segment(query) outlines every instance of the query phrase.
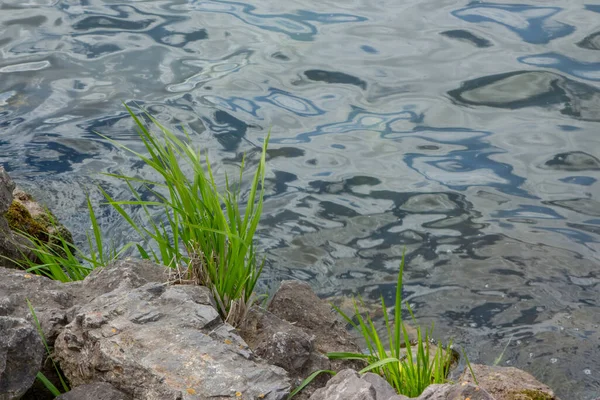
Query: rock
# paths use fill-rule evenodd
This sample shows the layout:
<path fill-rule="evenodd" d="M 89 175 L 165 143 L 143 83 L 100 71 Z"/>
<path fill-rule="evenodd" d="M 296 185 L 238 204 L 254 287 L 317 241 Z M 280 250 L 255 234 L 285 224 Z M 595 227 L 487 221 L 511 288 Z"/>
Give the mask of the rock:
<path fill-rule="evenodd" d="M 308 361 L 304 364 L 298 385 L 307 376 L 316 370 L 327 369 L 338 371 L 348 368 L 361 369 L 364 365 L 359 361 L 350 361 L 338 360 L 330 362 L 325 355 L 330 352 L 361 352 L 360 348 L 355 341 L 330 305 L 323 301 L 315 294 L 307 283 L 296 281 L 283 281 L 268 307 L 269 311 L 280 319 L 286 321 L 296 329 L 300 329 L 312 339 L 314 344 Z M 297 400 L 303 400 L 308 398 L 316 388 L 324 386 L 330 377 L 330 374 L 321 374 L 297 396 Z M 294 371 L 290 371 L 294 378 Z"/>
<path fill-rule="evenodd" d="M 435 384 L 428 386 L 420 396 L 414 400 L 454 400 L 458 399 L 463 400 L 463 399 L 478 400 L 497 400 L 488 393 L 488 392 L 475 385 L 467 383 L 462 383 L 460 384 Z M 387 400 L 396 400 L 391 398 Z"/>
<path fill-rule="evenodd" d="M 0 266 L 15 268 L 19 266 L 10 260 L 17 260 L 22 258 L 22 251 L 26 251 L 25 247 L 26 241 L 13 235 L 5 216 L 13 201 L 13 191 L 16 186 L 4 169 L 0 165 Z"/>
<path fill-rule="evenodd" d="M 128 289 L 138 288 L 150 282 L 165 283 L 169 281 L 169 273 L 172 271 L 168 267 L 160 266 L 149 261 L 130 259 L 125 259 L 112 262 L 104 268 L 97 269 L 91 272 L 83 281 L 70 283 L 69 285 L 77 299 L 77 303 L 84 304 L 103 294 L 117 290 L 124 291 Z"/>
<path fill-rule="evenodd" d="M 313 371 L 305 371 L 305 367 L 309 361 L 314 348 L 314 339 L 301 329 L 265 310 L 254 307 L 249 311 L 241 332 L 245 340 L 256 355 L 284 369 L 293 376 L 304 377 Z"/>
<path fill-rule="evenodd" d="M 4 214 L 8 209 L 13 200 L 13 191 L 16 185 L 15 184 L 10 177 L 6 172 L 2 166 L 0 166 L 0 214 Z"/>
<path fill-rule="evenodd" d="M 68 392 L 57 397 L 56 400 L 130 400 L 131 398 L 115 388 L 111 385 L 105 382 L 98 382 L 79 386 L 72 389 Z"/>
<path fill-rule="evenodd" d="M 396 396 L 397 394 L 394 388 L 383 378 L 379 375 L 372 373 L 367 373 L 362 375 L 361 379 L 371 384 L 376 393 L 376 400 L 387 400 L 391 397 Z"/>
<path fill-rule="evenodd" d="M 325 388 L 322 388 L 315 391 L 310 398 L 310 400 L 377 400 L 376 392 L 372 385 L 365 380 L 361 379 L 356 371 L 350 369 L 346 369 L 341 371 L 329 380 Z"/>
<path fill-rule="evenodd" d="M 163 283 L 151 282 L 137 288 L 116 285 L 113 291 L 99 296 L 79 308 L 73 321 L 65 327 L 55 343 L 55 354 L 66 376 L 73 385 L 81 385 L 96 381 L 105 381 L 134 399 L 214 399 L 235 397 L 277 400 L 285 398 L 291 388 L 284 369 L 256 361 L 232 328 L 222 323 L 218 314 L 212 304 L 209 290 L 203 287 L 188 285 L 169 286 Z"/>
<path fill-rule="evenodd" d="M 33 383 L 40 369 L 45 353 L 45 349 L 36 328 L 31 322 L 26 319 L 0 316 L 0 400 L 6 400 L 19 399 L 29 388 Z"/>
<path fill-rule="evenodd" d="M 280 318 L 298 326 L 310 335 L 315 335 L 315 347 L 323 354 L 330 352 L 360 352 L 361 350 L 331 307 L 320 299 L 312 290 L 308 284 L 300 281 L 284 281 L 268 306 L 268 310 Z"/>
<path fill-rule="evenodd" d="M 60 330 L 68 323 L 68 313 L 70 308 L 74 306 L 75 298 L 69 286 L 47 278 L 15 269 L 0 268 L 0 316 L 7 316 L 30 319 L 31 313 L 27 304 L 27 299 L 31 302 L 46 338 L 51 347 Z"/>
<path fill-rule="evenodd" d="M 513 367 L 497 367 L 475 364 L 471 364 L 472 369 L 480 387 L 490 393 L 494 399 L 499 400 L 558 400 L 553 391 L 547 386 L 539 382 L 529 373 Z M 458 381 L 472 383 L 473 379 L 471 374 L 467 369 Z"/>

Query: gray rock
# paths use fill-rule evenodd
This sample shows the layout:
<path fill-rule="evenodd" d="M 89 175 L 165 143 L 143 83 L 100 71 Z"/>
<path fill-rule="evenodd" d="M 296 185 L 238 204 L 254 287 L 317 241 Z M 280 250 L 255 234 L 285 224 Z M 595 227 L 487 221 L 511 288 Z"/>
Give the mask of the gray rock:
<path fill-rule="evenodd" d="M 470 364 L 477 379 L 480 388 L 485 389 L 495 400 L 505 400 L 522 399 L 527 400 L 540 398 L 546 400 L 558 400 L 553 391 L 547 386 L 537 380 L 529 373 L 513 367 L 500 367 L 488 366 L 477 364 Z M 462 382 L 473 383 L 473 378 L 468 368 L 459 379 Z"/>
<path fill-rule="evenodd" d="M 130 400 L 131 398 L 115 388 L 111 385 L 105 382 L 98 382 L 79 386 L 74 388 L 70 391 L 57 397 L 56 400 Z"/>
<path fill-rule="evenodd" d="M 323 354 L 330 352 L 360 352 L 360 349 L 352 337 L 338 318 L 331 306 L 324 302 L 315 294 L 307 283 L 296 281 L 284 281 L 268 306 L 268 310 L 280 318 L 298 326 L 310 335 L 314 335 L 316 348 Z"/>
<path fill-rule="evenodd" d="M 305 371 L 305 367 L 311 358 L 311 354 L 314 350 L 314 339 L 301 329 L 267 311 L 254 307 L 248 313 L 241 334 L 255 354 L 273 364 L 283 368 L 293 376 L 304 377 L 314 371 Z"/>
<path fill-rule="evenodd" d="M 27 304 L 27 298 L 31 302 L 48 343 L 52 345 L 59 332 L 68 322 L 69 309 L 74 306 L 75 298 L 68 285 L 16 269 L 0 268 L 0 316 L 10 316 L 20 318 L 31 319 L 31 313 Z"/>
<path fill-rule="evenodd" d="M 326 387 L 315 391 L 310 398 L 310 400 L 377 400 L 375 389 L 370 383 L 360 378 L 357 372 L 351 369 L 347 369 L 341 371 L 327 382 Z"/>
<path fill-rule="evenodd" d="M 132 290 L 128 285 L 118 286 L 111 292 L 101 295 L 79 308 L 74 319 L 59 336 L 55 344 L 55 353 L 65 374 L 72 384 L 80 385 L 100 380 L 111 384 L 134 399 L 204 399 L 236 397 L 237 391 L 245 398 L 260 398 L 278 400 L 286 397 L 291 387 L 284 369 L 254 361 L 241 340 L 229 326 L 223 325 L 211 302 L 208 288 L 186 285 L 169 286 L 163 283 L 151 282 Z"/>
<path fill-rule="evenodd" d="M 13 198 L 13 191 L 16 185 L 15 184 L 10 177 L 6 172 L 2 166 L 0 166 L 0 214 L 4 214 L 8 209 L 12 202 Z"/>
<path fill-rule="evenodd" d="M 460 384 L 435 384 L 428 386 L 420 396 L 415 399 L 417 400 L 453 400 L 457 399 L 484 400 L 496 400 L 488 392 L 475 385 L 464 382 Z"/>
<path fill-rule="evenodd" d="M 123 290 L 131 289 L 140 287 L 150 282 L 157 282 L 166 283 L 169 279 L 169 273 L 172 269 L 152 263 L 148 261 L 131 259 L 125 259 L 112 262 L 104 268 L 94 270 L 86 277 L 84 281 L 72 283 L 70 285 L 74 294 L 77 298 L 77 303 L 83 304 L 88 302 L 96 297 L 118 289 Z"/>
<path fill-rule="evenodd" d="M 22 255 L 21 251 L 25 251 L 24 247 L 25 241 L 14 236 L 4 215 L 7 211 L 12 203 L 13 199 L 13 192 L 15 184 L 1 165 L 0 167 L 0 266 L 4 266 L 12 268 L 16 268 L 19 266 L 10 260 L 20 259 Z"/>
<path fill-rule="evenodd" d="M 39 371 L 45 354 L 45 349 L 36 328 L 30 321 L 20 318 L 0 316 L 0 400 L 8 400 L 19 399 L 29 388 L 34 382 L 36 375 Z"/>
<path fill-rule="evenodd" d="M 379 375 L 372 373 L 367 373 L 362 375 L 361 379 L 371 384 L 376 393 L 376 400 L 387 400 L 391 397 L 397 395 L 395 389 L 384 379 Z"/>

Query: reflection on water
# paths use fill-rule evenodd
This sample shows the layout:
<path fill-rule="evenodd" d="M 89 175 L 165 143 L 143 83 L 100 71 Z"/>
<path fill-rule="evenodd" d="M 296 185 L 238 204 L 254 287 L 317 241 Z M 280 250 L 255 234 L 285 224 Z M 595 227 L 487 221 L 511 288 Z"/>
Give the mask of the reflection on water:
<path fill-rule="evenodd" d="M 600 394 L 600 311 L 600 182 L 600 61 L 599 6 L 569 1 L 507 3 L 438 1 L 301 0 L 297 2 L 163 0 L 123 2 L 116 0 L 5 0 L 0 3 L 0 159 L 16 180 L 49 204 L 66 223 L 79 232 L 87 227 L 84 195 L 100 183 L 115 197 L 125 192 L 123 186 L 99 173 L 127 170 L 142 176 L 150 172 L 94 133 L 98 131 L 136 148 L 141 148 L 122 103 L 146 107 L 164 124 L 191 132 L 193 140 L 208 151 L 220 179 L 247 154 L 252 169 L 258 147 L 270 129 L 271 141 L 265 214 L 259 236 L 269 260 L 265 286 L 287 278 L 307 279 L 320 293 L 342 303 L 345 295 L 360 293 L 375 304 L 380 294 L 390 302 L 402 249 L 407 248 L 406 295 L 422 322 L 435 321 L 439 335 L 465 345 L 472 359 L 492 363 L 512 336 L 503 363 L 524 368 L 557 389 L 562 398 L 591 400 Z M 132 235 L 109 208 L 98 213 L 106 232 L 117 242 Z"/>

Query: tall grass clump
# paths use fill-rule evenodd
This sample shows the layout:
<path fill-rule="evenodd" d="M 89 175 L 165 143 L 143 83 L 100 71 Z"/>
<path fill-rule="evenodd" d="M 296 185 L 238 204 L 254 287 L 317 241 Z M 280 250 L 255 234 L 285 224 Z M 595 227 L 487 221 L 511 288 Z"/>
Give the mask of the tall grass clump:
<path fill-rule="evenodd" d="M 417 397 L 431 384 L 447 382 L 447 377 L 454 357 L 449 343 L 445 351 L 440 345 L 433 349 L 432 343 L 433 324 L 429 330 L 416 326 L 416 340 L 411 342 L 407 328 L 402 318 L 402 293 L 405 258 L 403 253 L 399 271 L 395 296 L 394 319 L 390 321 L 390 314 L 381 296 L 381 303 L 387 340 L 383 339 L 370 316 L 361 314 L 360 309 L 364 304 L 362 300 L 355 298 L 353 302 L 354 316 L 350 316 L 337 307 L 333 306 L 344 320 L 350 324 L 362 337 L 366 344 L 366 353 L 354 353 L 342 352 L 328 353 L 329 359 L 354 360 L 364 360 L 368 365 L 358 373 L 374 372 L 385 378 L 398 393 L 410 397 Z M 316 371 L 299 386 L 293 394 L 297 393 L 321 372 L 332 373 L 332 371 Z M 407 308 L 414 322 L 415 318 L 408 303 Z"/>
<path fill-rule="evenodd" d="M 125 182 L 134 199 L 125 201 L 113 199 L 105 190 L 104 195 L 108 201 L 139 235 L 150 243 L 148 249 L 137 246 L 141 256 L 174 268 L 182 275 L 180 280 L 207 286 L 212 292 L 219 312 L 225 320 L 235 325 L 241 321 L 253 300 L 253 292 L 264 265 L 264 260 L 258 261 L 253 241 L 262 211 L 263 203 L 265 172 L 265 159 L 268 136 L 263 145 L 261 155 L 243 209 L 240 189 L 244 168 L 244 158 L 241 163 L 238 183 L 233 187 L 226 176 L 224 189 L 218 187 L 208 157 L 192 146 L 188 133 L 177 135 L 169 130 L 148 114 L 143 114 L 159 133 L 154 132 L 128 107 L 126 108 L 137 125 L 138 133 L 147 154 L 143 154 L 106 137 L 115 146 L 136 156 L 156 173 L 157 179 L 143 179 L 132 175 L 120 174 L 107 174 Z M 144 223 L 135 217 L 135 212 L 141 212 L 145 219 Z M 152 195 L 142 197 L 142 193 Z"/>

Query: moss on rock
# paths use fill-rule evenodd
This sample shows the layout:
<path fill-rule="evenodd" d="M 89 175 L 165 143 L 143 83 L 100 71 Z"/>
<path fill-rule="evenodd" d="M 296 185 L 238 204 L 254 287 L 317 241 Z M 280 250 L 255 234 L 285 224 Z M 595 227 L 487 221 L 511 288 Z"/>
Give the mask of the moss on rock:
<path fill-rule="evenodd" d="M 57 222 L 56 217 L 47 209 L 43 207 L 33 199 L 31 195 L 17 188 L 13 193 L 14 198 L 7 212 L 5 213 L 5 217 L 11 230 L 18 232 L 23 232 L 32 237 L 44 243 L 61 245 L 61 240 L 56 237 L 60 237 L 68 243 L 73 243 L 72 235 L 70 231 L 61 224 Z"/>
<path fill-rule="evenodd" d="M 49 236 L 48 223 L 45 223 L 38 218 L 34 218 L 29 211 L 20 201 L 15 199 L 11 204 L 7 212 L 5 213 L 5 217 L 12 231 L 21 231 L 42 241 L 47 243 Z"/>

